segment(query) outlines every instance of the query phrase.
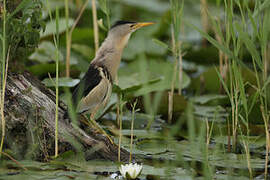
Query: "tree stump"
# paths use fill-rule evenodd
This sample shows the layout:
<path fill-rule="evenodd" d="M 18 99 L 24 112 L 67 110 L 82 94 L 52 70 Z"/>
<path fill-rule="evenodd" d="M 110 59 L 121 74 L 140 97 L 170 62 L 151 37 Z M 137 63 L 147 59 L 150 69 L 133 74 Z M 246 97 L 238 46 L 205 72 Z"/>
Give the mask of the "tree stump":
<path fill-rule="evenodd" d="M 30 74 L 26 72 L 22 74 L 9 74 L 7 80 L 5 99 L 5 107 L 4 109 L 6 125 L 5 127 L 6 133 L 4 144 L 5 151 L 9 151 L 15 158 L 20 159 L 30 158 L 37 160 L 47 160 L 50 156 L 54 155 L 55 142 L 55 95 L 53 91 L 47 88 L 37 79 Z M 114 161 L 118 161 L 118 146 L 110 143 L 110 141 L 104 136 L 100 134 L 96 134 L 93 130 L 89 129 L 90 134 L 86 132 L 77 126 L 73 125 L 66 119 L 64 119 L 64 114 L 67 109 L 66 105 L 62 102 L 59 102 L 59 118 L 58 122 L 59 140 L 59 153 L 72 150 L 78 153 L 82 151 L 85 155 L 86 160 L 95 159 L 104 159 Z M 129 152 L 121 148 L 121 161 L 127 162 L 129 158 Z"/>

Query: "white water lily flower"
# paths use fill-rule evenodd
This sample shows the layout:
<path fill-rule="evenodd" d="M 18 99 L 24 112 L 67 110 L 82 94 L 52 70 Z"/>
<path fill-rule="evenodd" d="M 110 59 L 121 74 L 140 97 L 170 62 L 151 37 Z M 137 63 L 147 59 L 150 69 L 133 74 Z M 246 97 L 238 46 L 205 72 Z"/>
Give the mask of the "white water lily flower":
<path fill-rule="evenodd" d="M 122 165 L 121 166 L 119 169 L 122 176 L 127 179 L 136 179 L 140 174 L 142 170 L 142 165 L 140 165 L 136 163 L 135 164 L 131 163 L 130 164 Z"/>

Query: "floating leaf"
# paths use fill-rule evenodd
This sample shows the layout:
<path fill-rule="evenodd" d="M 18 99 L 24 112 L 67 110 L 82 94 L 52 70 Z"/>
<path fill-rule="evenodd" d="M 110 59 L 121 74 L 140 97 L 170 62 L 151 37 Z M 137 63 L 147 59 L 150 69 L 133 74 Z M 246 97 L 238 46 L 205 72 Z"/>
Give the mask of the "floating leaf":
<path fill-rule="evenodd" d="M 218 121 L 225 122 L 225 120 L 228 115 L 228 114 L 225 110 L 225 109 L 220 106 L 204 106 L 194 105 L 194 113 L 197 117 L 202 119 L 203 120 L 207 119 L 208 120 L 213 120 Z"/>
<path fill-rule="evenodd" d="M 226 95 L 212 94 L 208 94 L 206 95 L 202 95 L 191 98 L 192 101 L 196 103 L 203 104 L 205 104 L 211 101 L 215 101 L 222 100 L 226 99 L 227 97 Z"/>

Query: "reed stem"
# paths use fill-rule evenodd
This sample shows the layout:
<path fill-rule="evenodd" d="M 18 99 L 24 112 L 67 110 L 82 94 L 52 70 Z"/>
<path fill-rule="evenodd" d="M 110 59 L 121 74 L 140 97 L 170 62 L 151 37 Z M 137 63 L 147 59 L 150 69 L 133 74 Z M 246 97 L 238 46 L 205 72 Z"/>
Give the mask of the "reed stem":
<path fill-rule="evenodd" d="M 93 18 L 94 34 L 95 50 L 95 52 L 97 52 L 99 47 L 99 37 L 98 28 L 97 15 L 96 4 L 96 0 L 92 0 L 92 14 Z"/>
<path fill-rule="evenodd" d="M 4 141 L 5 135 L 5 126 L 4 109 L 4 100 L 5 78 L 5 72 L 6 64 L 5 66 L 6 54 L 6 0 L 3 0 L 3 24 L 2 47 L 2 79 L 1 83 L 2 87 L 1 86 L 2 94 L 0 97 L 1 99 L 0 104 L 1 102 L 1 114 L 2 134 L 0 148 L 0 153 L 2 152 L 3 148 Z M 0 155 L 1 157 L 1 153 Z"/>
<path fill-rule="evenodd" d="M 69 37 L 70 39 L 69 32 L 69 0 L 65 0 L 65 11 L 66 27 L 66 77 L 70 77 L 70 49 L 71 47 L 70 48 L 71 44 L 68 42 L 70 42 Z"/>
<path fill-rule="evenodd" d="M 57 7 L 56 9 L 56 45 L 55 43 L 56 47 L 56 80 L 55 84 L 56 92 L 56 101 L 55 122 L 55 157 L 59 156 L 58 155 L 58 115 L 59 93 L 59 11 Z"/>
<path fill-rule="evenodd" d="M 132 113 L 131 128 L 131 134 L 130 149 L 130 154 L 129 163 L 133 162 L 132 161 L 132 152 L 133 144 L 134 130 L 134 123 L 136 110 L 137 98 L 135 102 L 134 103 L 133 105 L 132 103 Z"/>

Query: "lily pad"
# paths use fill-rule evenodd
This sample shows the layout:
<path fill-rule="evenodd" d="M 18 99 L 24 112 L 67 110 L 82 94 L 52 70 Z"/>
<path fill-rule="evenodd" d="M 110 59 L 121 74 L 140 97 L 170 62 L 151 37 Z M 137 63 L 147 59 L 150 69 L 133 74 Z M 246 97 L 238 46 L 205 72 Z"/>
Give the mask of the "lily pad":
<path fill-rule="evenodd" d="M 219 106 L 206 106 L 194 105 L 194 114 L 199 118 L 203 120 L 205 119 L 213 121 L 225 122 L 226 117 L 229 115 L 223 107 Z"/>
<path fill-rule="evenodd" d="M 212 94 L 208 94 L 206 95 L 202 95 L 191 98 L 191 100 L 195 103 L 204 104 L 206 104 L 210 103 L 214 101 L 218 101 L 220 104 L 220 101 L 226 99 L 227 97 L 226 95 Z"/>

